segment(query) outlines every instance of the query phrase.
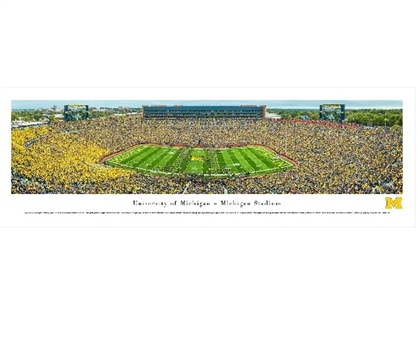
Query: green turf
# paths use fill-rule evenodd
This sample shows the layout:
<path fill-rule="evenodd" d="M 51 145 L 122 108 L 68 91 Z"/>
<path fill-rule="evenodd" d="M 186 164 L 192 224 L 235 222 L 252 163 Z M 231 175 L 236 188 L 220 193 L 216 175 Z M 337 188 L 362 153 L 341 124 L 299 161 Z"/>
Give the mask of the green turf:
<path fill-rule="evenodd" d="M 150 174 L 170 176 L 171 175 L 178 176 L 190 174 L 197 175 L 208 178 L 221 178 L 239 176 L 255 176 L 283 171 L 293 168 L 293 164 L 281 158 L 277 158 L 277 154 L 267 148 L 260 146 L 250 146 L 227 148 L 214 148 L 208 149 L 198 148 L 176 147 L 149 145 L 140 145 L 136 147 L 112 157 L 104 162 L 108 165 Z"/>

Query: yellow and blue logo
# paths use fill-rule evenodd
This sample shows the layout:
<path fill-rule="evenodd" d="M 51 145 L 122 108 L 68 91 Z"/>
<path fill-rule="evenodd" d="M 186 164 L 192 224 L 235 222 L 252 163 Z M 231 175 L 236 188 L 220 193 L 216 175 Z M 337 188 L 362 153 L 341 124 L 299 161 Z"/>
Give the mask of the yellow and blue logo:
<path fill-rule="evenodd" d="M 386 197 L 385 199 L 386 203 L 386 209 L 391 209 L 393 208 L 398 209 L 402 209 L 402 197 L 396 197 L 394 200 L 390 197 Z"/>

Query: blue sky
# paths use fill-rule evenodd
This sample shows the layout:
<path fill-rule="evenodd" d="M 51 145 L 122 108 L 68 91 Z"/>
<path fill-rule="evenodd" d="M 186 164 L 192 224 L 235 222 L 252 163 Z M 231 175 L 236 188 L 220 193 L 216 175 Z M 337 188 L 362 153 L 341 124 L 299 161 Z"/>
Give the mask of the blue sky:
<path fill-rule="evenodd" d="M 377 108 L 402 108 L 402 100 L 346 100 L 338 99 L 320 100 L 84 100 L 71 99 L 65 100 L 12 100 L 12 109 L 30 109 L 51 108 L 54 104 L 58 107 L 62 107 L 66 104 L 74 103 L 81 104 L 86 104 L 95 107 L 117 107 L 121 106 L 128 107 L 140 107 L 144 105 L 162 104 L 169 105 L 179 104 L 186 105 L 218 105 L 265 104 L 268 108 L 309 109 L 318 109 L 320 104 L 331 103 L 346 104 L 346 109 Z"/>

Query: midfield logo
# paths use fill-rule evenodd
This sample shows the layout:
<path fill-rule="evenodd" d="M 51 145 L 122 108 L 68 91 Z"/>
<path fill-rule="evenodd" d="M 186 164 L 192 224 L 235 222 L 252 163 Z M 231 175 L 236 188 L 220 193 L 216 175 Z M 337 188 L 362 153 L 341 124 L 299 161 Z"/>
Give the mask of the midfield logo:
<path fill-rule="evenodd" d="M 398 209 L 402 209 L 402 197 L 398 197 L 393 200 L 389 197 L 387 197 L 385 198 L 386 202 L 386 209 L 391 209 L 393 208 Z"/>

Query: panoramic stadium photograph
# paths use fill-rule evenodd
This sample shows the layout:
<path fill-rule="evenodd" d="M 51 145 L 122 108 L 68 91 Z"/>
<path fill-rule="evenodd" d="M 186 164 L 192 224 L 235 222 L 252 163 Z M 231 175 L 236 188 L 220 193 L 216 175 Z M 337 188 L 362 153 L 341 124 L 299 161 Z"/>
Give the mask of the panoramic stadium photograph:
<path fill-rule="evenodd" d="M 402 101 L 397 100 L 72 100 L 13 100 L 11 106 L 11 194 L 403 194 L 403 118 Z"/>

